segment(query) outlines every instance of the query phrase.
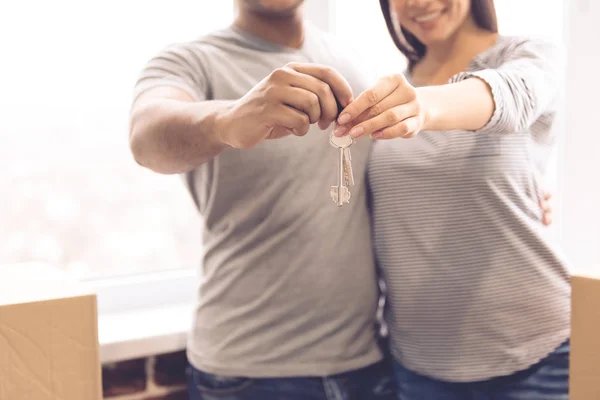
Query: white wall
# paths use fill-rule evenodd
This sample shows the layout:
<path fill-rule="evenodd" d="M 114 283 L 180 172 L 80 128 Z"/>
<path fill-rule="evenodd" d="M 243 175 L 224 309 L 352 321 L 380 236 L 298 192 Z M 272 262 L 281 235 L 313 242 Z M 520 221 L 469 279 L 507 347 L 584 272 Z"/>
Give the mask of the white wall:
<path fill-rule="evenodd" d="M 323 30 L 330 31 L 332 27 L 331 21 L 332 15 L 332 9 L 330 0 L 306 0 L 305 6 L 305 13 L 308 19 L 313 23 Z"/>
<path fill-rule="evenodd" d="M 600 2 L 596 0 L 572 0 L 567 2 L 566 22 L 568 51 L 567 78 L 567 88 L 566 141 L 563 173 L 564 189 L 562 194 L 563 212 L 562 218 L 564 247 L 576 271 L 600 271 L 600 114 L 598 96 L 600 92 L 600 48 L 596 40 L 600 35 Z"/>
<path fill-rule="evenodd" d="M 378 1 L 374 0 L 328 0 L 332 8 L 332 31 L 356 50 L 357 57 L 365 60 L 374 75 L 372 79 L 388 74 L 405 71 L 406 61 L 394 44 L 388 32 Z"/>

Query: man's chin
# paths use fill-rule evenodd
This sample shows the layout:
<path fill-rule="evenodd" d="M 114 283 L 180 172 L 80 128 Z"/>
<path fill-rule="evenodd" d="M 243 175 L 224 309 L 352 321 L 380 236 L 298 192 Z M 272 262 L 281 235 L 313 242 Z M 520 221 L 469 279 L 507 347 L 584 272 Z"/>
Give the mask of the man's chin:
<path fill-rule="evenodd" d="M 279 9 L 275 10 L 271 9 L 261 9 L 257 11 L 257 13 L 266 17 L 273 18 L 287 18 L 292 17 L 297 14 L 298 10 L 298 7 L 293 7 L 295 8 L 283 9 L 284 10 Z"/>
<path fill-rule="evenodd" d="M 289 5 L 280 6 L 274 5 L 264 4 L 260 4 L 263 2 L 259 2 L 260 5 L 255 9 L 256 12 L 262 15 L 273 18 L 285 18 L 293 16 L 296 14 L 304 2 L 299 0 Z"/>

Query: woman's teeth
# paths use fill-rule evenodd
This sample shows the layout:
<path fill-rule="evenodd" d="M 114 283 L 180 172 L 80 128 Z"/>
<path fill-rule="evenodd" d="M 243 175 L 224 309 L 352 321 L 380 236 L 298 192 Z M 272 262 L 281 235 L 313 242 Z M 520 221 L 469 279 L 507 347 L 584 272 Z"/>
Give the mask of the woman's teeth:
<path fill-rule="evenodd" d="M 422 23 L 427 22 L 433 20 L 439 16 L 441 15 L 442 11 L 435 11 L 437 12 L 433 12 L 416 17 L 413 19 L 418 23 Z"/>

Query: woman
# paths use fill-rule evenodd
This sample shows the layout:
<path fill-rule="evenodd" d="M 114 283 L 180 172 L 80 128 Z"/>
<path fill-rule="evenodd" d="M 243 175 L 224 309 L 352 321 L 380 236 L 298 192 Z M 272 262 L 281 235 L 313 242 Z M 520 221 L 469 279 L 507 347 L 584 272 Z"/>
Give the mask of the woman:
<path fill-rule="evenodd" d="M 552 130 L 556 112 L 560 61 L 553 47 L 534 39 L 498 36 L 493 0 L 380 0 L 383 12 L 396 46 L 409 58 L 408 74 L 386 77 L 360 96 L 340 114 L 336 134 L 381 139 L 408 138 L 412 140 L 378 140 L 374 146 L 369 168 L 376 252 L 387 283 L 389 299 L 388 319 L 400 400 L 499 399 L 555 400 L 568 398 L 568 381 L 570 289 L 569 273 L 538 208 L 539 193 L 553 141 Z"/>

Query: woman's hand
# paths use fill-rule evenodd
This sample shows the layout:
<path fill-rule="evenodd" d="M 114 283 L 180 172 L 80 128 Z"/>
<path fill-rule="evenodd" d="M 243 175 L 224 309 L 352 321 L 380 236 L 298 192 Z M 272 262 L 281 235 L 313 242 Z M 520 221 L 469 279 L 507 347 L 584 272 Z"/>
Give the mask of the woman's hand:
<path fill-rule="evenodd" d="M 338 125 L 334 131 L 335 136 L 343 136 L 348 134 L 354 138 L 358 138 L 369 135 L 375 139 L 410 138 L 415 136 L 422 130 L 428 119 L 428 112 L 419 97 L 418 92 L 400 73 L 380 78 L 374 87 L 364 92 L 341 112 L 337 120 Z"/>

